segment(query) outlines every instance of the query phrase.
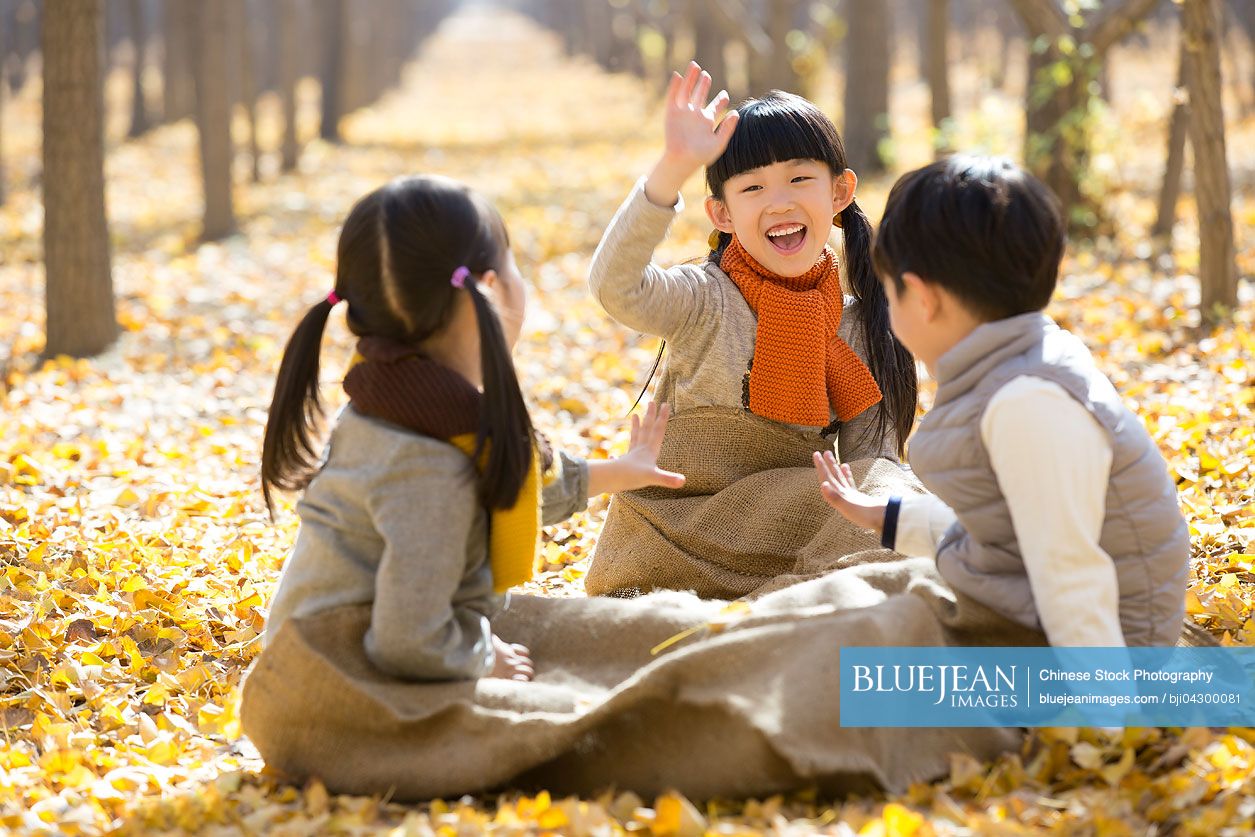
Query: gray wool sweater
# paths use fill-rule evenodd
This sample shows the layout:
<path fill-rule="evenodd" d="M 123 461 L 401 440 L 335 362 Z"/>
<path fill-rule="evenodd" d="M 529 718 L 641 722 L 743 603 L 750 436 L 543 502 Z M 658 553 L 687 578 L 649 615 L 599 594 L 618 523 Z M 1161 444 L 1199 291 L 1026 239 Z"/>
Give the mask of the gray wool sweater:
<path fill-rule="evenodd" d="M 664 268 L 652 263 L 653 252 L 665 238 L 671 222 L 683 207 L 682 201 L 674 207 L 659 207 L 646 198 L 642 177 L 614 216 L 593 256 L 589 282 L 591 292 L 611 318 L 634 330 L 664 338 L 668 345 L 657 388 L 657 399 L 666 402 L 674 413 L 698 406 L 726 406 L 747 410 L 743 399 L 746 377 L 754 352 L 758 319 L 735 284 L 717 265 L 707 260 Z M 883 401 L 840 426 L 837 436 L 837 453 L 843 461 L 880 457 L 897 461 L 897 440 L 891 430 L 878 446 L 873 432 Z M 847 294 L 838 334 L 866 364 L 869 360 L 862 337 L 860 302 Z"/>
<path fill-rule="evenodd" d="M 488 515 L 476 500 L 476 473 L 470 458 L 452 445 L 358 413 L 350 406 L 341 411 L 326 447 L 323 464 L 297 505 L 301 521 L 295 546 L 284 567 L 271 607 L 263 641 L 275 634 L 287 618 L 303 617 L 346 604 L 372 604 L 371 623 L 365 641 L 367 655 L 381 671 L 405 680 L 449 680 L 474 678 L 488 674 L 494 664 L 490 620 L 504 602 L 494 591 L 488 553 Z M 586 461 L 559 453 L 542 489 L 542 522 L 548 526 L 558 522 L 587 506 L 588 478 Z"/>

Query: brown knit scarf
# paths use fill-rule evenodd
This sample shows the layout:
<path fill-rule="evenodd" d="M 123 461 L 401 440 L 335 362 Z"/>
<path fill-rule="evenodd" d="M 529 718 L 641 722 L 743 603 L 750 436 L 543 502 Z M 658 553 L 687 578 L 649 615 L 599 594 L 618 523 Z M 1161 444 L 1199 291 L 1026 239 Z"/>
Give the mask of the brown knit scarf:
<path fill-rule="evenodd" d="M 827 246 L 814 266 L 800 277 L 782 277 L 766 270 L 747 253 L 735 235 L 721 257 L 720 266 L 738 287 L 757 319 L 755 350 L 749 381 L 749 408 L 754 414 L 785 423 L 815 427 L 828 426 L 831 411 L 842 421 L 848 421 L 880 401 L 882 394 L 867 366 L 837 334 L 843 310 L 843 297 L 835 253 Z"/>
<path fill-rule="evenodd" d="M 476 437 L 483 397 L 471 383 L 454 371 L 422 355 L 417 347 L 377 337 L 359 339 L 358 354 L 343 383 L 355 410 L 424 435 L 445 440 L 475 461 Z M 510 509 L 489 509 L 489 557 L 495 591 L 501 592 L 534 577 L 539 553 L 541 484 L 554 459 L 551 448 L 541 434 L 534 434 L 537 449 L 516 501 Z M 484 456 L 479 457 L 476 465 L 482 464 Z"/>
<path fill-rule="evenodd" d="M 425 436 L 446 440 L 458 435 L 478 432 L 481 394 L 467 379 L 445 366 L 423 356 L 417 347 L 380 337 L 364 337 L 358 341 L 357 352 L 361 360 L 353 364 L 344 379 L 344 388 L 356 410 L 364 414 L 408 429 Z"/>
<path fill-rule="evenodd" d="M 359 339 L 356 349 L 359 360 L 353 364 L 344 379 L 344 388 L 354 408 L 365 415 L 383 420 L 432 438 L 447 440 L 460 435 L 477 433 L 483 395 L 465 378 L 451 369 L 424 356 L 417 346 L 381 337 L 369 336 Z M 553 451 L 546 437 L 538 432 L 534 434 L 539 451 L 542 469 L 547 471 L 553 463 Z"/>

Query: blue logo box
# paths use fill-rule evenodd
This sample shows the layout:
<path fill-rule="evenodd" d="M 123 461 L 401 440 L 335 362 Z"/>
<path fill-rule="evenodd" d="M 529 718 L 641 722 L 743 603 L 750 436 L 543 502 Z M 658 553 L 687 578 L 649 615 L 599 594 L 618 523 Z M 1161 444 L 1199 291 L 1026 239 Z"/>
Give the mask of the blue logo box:
<path fill-rule="evenodd" d="M 840 648 L 840 720 L 842 727 L 1131 726 L 1255 726 L 1255 648 L 864 647 Z"/>

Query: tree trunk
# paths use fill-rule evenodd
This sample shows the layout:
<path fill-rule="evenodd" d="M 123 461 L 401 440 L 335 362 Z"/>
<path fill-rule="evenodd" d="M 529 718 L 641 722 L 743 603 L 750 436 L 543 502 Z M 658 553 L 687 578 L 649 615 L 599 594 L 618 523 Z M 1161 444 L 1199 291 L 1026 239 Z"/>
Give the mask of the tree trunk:
<path fill-rule="evenodd" d="M 760 95 L 772 89 L 779 89 L 796 93 L 800 86 L 800 79 L 793 66 L 791 49 L 788 43 L 788 36 L 793 26 L 794 0 L 769 0 L 766 9 L 767 16 L 765 29 L 770 37 L 771 51 L 766 56 L 757 57 L 752 54 L 751 60 L 755 67 L 753 86 L 755 95 Z"/>
<path fill-rule="evenodd" d="M 586 40 L 582 23 L 582 17 L 578 4 L 583 0 L 552 0 L 553 7 L 560 18 L 558 24 L 563 36 L 564 49 L 567 56 L 573 57 L 585 51 Z"/>
<path fill-rule="evenodd" d="M 598 65 L 605 69 L 611 69 L 613 56 L 612 51 L 611 12 L 607 0 L 585 0 L 581 4 L 587 43 L 592 57 Z"/>
<path fill-rule="evenodd" d="M 888 105 L 890 50 L 890 28 L 887 9 L 879 0 L 847 0 L 848 32 L 846 40 L 846 80 L 844 102 L 844 141 L 849 167 L 861 174 L 884 172 L 888 166 L 882 154 L 882 143 L 888 139 Z"/>
<path fill-rule="evenodd" d="M 366 105 L 373 99 L 373 93 L 369 88 L 369 76 L 364 65 L 368 59 L 373 63 L 376 58 L 372 50 L 371 39 L 371 18 L 353 14 L 346 1 L 342 32 L 342 59 L 340 67 L 339 96 L 339 113 L 341 117 Z"/>
<path fill-rule="evenodd" d="M 41 27 L 42 7 L 32 3 L 17 3 L 12 17 L 13 21 L 11 52 L 15 59 L 10 67 L 9 76 L 10 90 L 15 94 L 20 93 L 28 78 L 28 61 L 39 49 Z"/>
<path fill-rule="evenodd" d="M 681 60 L 677 54 L 679 41 L 677 34 L 680 17 L 676 14 L 673 1 L 669 7 L 667 14 L 657 22 L 657 27 L 664 39 L 664 45 L 662 57 L 662 65 L 656 73 L 656 80 L 659 90 L 665 90 L 669 80 L 670 72 L 681 67 Z"/>
<path fill-rule="evenodd" d="M 1186 50 L 1182 39 L 1178 62 L 1178 78 L 1174 105 L 1170 120 L 1168 135 L 1168 149 L 1164 176 L 1159 196 L 1156 220 L 1151 230 L 1151 236 L 1170 238 L 1175 221 L 1175 212 L 1181 190 L 1189 116 L 1188 101 L 1188 83 L 1185 75 L 1188 69 Z"/>
<path fill-rule="evenodd" d="M 0 207 L 4 207 L 7 197 L 5 182 L 3 131 L 3 110 L 6 97 L 6 92 L 5 75 L 2 62 L 0 64 Z"/>
<path fill-rule="evenodd" d="M 1045 44 L 1045 49 L 1030 49 L 1026 101 L 1026 123 L 1024 157 L 1028 168 L 1058 195 L 1073 231 L 1092 232 L 1099 226 L 1101 208 L 1096 197 L 1082 189 L 1089 172 L 1090 142 L 1089 108 L 1092 100 L 1091 88 L 1110 49 L 1129 29 L 1151 12 L 1159 0 L 1123 0 L 1119 4 L 1109 3 L 1080 26 L 1063 12 L 1056 0 L 1010 0 L 1032 39 Z M 1070 41 L 1074 48 L 1060 48 Z"/>
<path fill-rule="evenodd" d="M 910 52 L 915 61 L 915 67 L 918 79 L 927 83 L 928 75 L 928 44 L 930 20 L 928 10 L 921 11 L 917 3 L 913 3 L 908 0 L 894 0 L 893 7 L 894 18 L 901 24 L 896 34 L 900 42 L 905 41 L 913 45 Z"/>
<path fill-rule="evenodd" d="M 1068 68 L 1056 75 L 1056 69 L 1066 64 L 1065 57 L 1052 44 L 1043 51 L 1029 50 L 1025 113 L 1026 123 L 1024 157 L 1027 167 L 1055 193 L 1069 218 L 1069 224 L 1090 227 L 1098 222 L 1093 209 L 1083 199 L 1081 184 L 1089 165 L 1089 139 L 1084 110 L 1088 102 L 1086 87 L 1089 81 L 1087 67 Z"/>
<path fill-rule="evenodd" d="M 950 149 L 947 120 L 951 117 L 950 91 L 948 72 L 949 57 L 948 50 L 949 25 L 948 18 L 949 0 L 929 0 L 927 19 L 927 39 L 924 48 L 926 55 L 927 76 L 931 102 L 931 114 L 936 137 L 935 148 L 939 154 Z"/>
<path fill-rule="evenodd" d="M 46 271 L 47 357 L 63 354 L 82 357 L 97 354 L 110 345 L 119 335 L 114 306 L 104 188 L 104 104 L 102 95 L 104 0 L 48 0 L 43 29 L 43 133 L 44 251 Z"/>
<path fill-rule="evenodd" d="M 258 137 L 257 104 L 258 95 L 257 64 L 254 33 L 248 0 L 237 0 L 236 8 L 231 11 L 236 15 L 233 28 L 238 35 L 241 48 L 241 96 L 247 119 L 249 130 L 249 148 L 251 165 L 250 170 L 252 182 L 257 183 L 261 181 L 260 166 L 260 149 Z"/>
<path fill-rule="evenodd" d="M 1221 5 L 1220 33 L 1221 47 L 1223 55 L 1222 66 L 1226 60 L 1230 66 L 1236 69 L 1241 67 L 1244 62 L 1242 44 L 1255 48 L 1255 41 L 1251 40 L 1236 10 Z M 1243 117 L 1248 116 L 1255 110 L 1255 101 L 1251 100 L 1255 92 L 1255 86 L 1234 85 L 1239 112 Z M 1241 38 L 1234 37 L 1231 33 L 1236 29 L 1244 34 Z"/>
<path fill-rule="evenodd" d="M 623 9 L 616 9 L 611 12 L 613 37 L 611 66 L 615 71 L 629 73 L 641 78 L 645 77 L 645 69 L 639 43 L 641 24 L 638 10 L 630 6 Z"/>
<path fill-rule="evenodd" d="M 12 43 L 12 22 L 11 11 L 7 6 L 7 2 L 0 2 L 0 207 L 4 206 L 7 197 L 5 185 L 3 132 L 3 110 L 6 97 L 7 84 L 6 73 L 9 55 L 9 50 Z"/>
<path fill-rule="evenodd" d="M 321 63 L 321 73 L 322 93 L 320 135 L 323 140 L 337 143 L 341 141 L 339 123 L 343 113 L 344 96 L 343 78 L 346 67 L 346 54 L 349 43 L 347 0 L 321 0 L 322 12 L 321 21 L 324 52 Z"/>
<path fill-rule="evenodd" d="M 164 16 L 162 24 L 163 52 L 162 64 L 163 100 L 162 121 L 167 124 L 195 115 L 195 100 L 193 57 L 195 53 L 193 38 L 194 34 L 190 27 L 191 13 L 187 6 L 200 0 L 166 0 L 161 8 Z"/>
<path fill-rule="evenodd" d="M 724 48 L 724 38 L 713 18 L 713 11 L 710 7 L 711 0 L 689 0 L 689 14 L 694 36 L 694 58 L 711 76 L 715 81 L 713 86 L 723 89 L 728 86 L 728 71 Z M 683 74 L 684 66 L 674 68 Z"/>
<path fill-rule="evenodd" d="M 227 85 L 232 6 L 221 0 L 215 2 L 193 3 L 189 7 L 194 17 L 192 31 L 196 33 L 196 73 L 197 125 L 200 138 L 199 144 L 205 201 L 202 240 L 209 241 L 220 239 L 237 231 L 233 205 L 231 116 L 232 106 Z"/>
<path fill-rule="evenodd" d="M 147 59 L 147 33 L 144 16 L 143 0 L 129 0 L 128 6 L 131 28 L 131 38 L 134 57 L 132 115 L 128 136 L 132 138 L 139 137 L 148 131 L 151 126 L 144 93 L 143 77 Z"/>
<path fill-rule="evenodd" d="M 279 87 L 284 123 L 284 131 L 281 148 L 281 171 L 288 172 L 296 170 L 298 164 L 300 149 L 297 118 L 297 88 L 300 77 L 299 67 L 301 34 L 300 27 L 304 17 L 302 0 L 280 0 L 281 10 L 279 25 L 280 78 Z"/>
<path fill-rule="evenodd" d="M 1011 48 L 1017 37 L 1014 14 L 1000 3 L 994 15 L 994 30 L 997 36 L 998 46 L 990 66 L 989 76 L 990 84 L 998 91 L 1005 92 L 1007 88 Z"/>
<path fill-rule="evenodd" d="M 1251 52 L 1255 52 L 1255 4 L 1247 0 L 1231 0 L 1227 9 L 1229 17 L 1243 33 Z M 1251 76 L 1246 90 L 1241 92 L 1240 99 L 1242 110 L 1242 115 L 1246 117 L 1255 113 L 1255 61 L 1251 66 Z M 1228 31 L 1227 21 L 1222 21 L 1221 33 Z M 1232 65 L 1237 66 L 1237 62 L 1233 60 Z"/>
<path fill-rule="evenodd" d="M 1187 55 L 1188 71 L 1186 75 L 1190 98 L 1189 134 L 1194 153 L 1195 188 L 1199 210 L 1201 311 L 1203 324 L 1215 325 L 1228 319 L 1237 304 L 1237 277 L 1229 175 L 1227 168 L 1221 90 L 1217 8 L 1212 0 L 1184 0 L 1182 7 L 1182 33 Z"/>
<path fill-rule="evenodd" d="M 385 25 L 383 33 L 389 57 L 384 89 L 391 89 L 400 85 L 410 45 L 403 36 L 404 28 L 398 24 L 394 29 L 390 30 Z M 409 14 L 408 4 L 400 0 L 392 0 L 393 13 L 398 19 L 402 19 Z"/>

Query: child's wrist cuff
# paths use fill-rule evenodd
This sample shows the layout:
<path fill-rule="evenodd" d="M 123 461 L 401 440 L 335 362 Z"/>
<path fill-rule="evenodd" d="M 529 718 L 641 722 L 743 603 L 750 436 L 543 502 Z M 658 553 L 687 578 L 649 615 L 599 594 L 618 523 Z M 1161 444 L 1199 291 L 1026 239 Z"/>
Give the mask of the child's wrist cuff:
<path fill-rule="evenodd" d="M 881 546 L 886 549 L 895 550 L 898 522 L 902 501 L 902 496 L 891 496 L 887 502 L 884 515 L 881 538 Z"/>

